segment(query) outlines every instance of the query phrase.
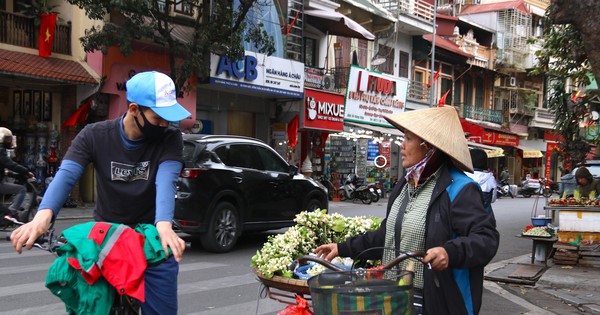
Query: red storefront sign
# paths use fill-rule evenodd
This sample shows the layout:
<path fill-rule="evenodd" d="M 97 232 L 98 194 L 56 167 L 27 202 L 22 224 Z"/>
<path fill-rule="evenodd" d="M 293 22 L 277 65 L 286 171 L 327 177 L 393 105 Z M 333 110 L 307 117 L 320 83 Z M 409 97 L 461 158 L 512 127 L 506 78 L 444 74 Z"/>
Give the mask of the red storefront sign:
<path fill-rule="evenodd" d="M 513 135 L 493 132 L 483 131 L 482 136 L 482 142 L 485 144 L 495 145 L 510 146 L 515 146 L 515 147 L 519 145 L 519 138 L 517 135 Z"/>
<path fill-rule="evenodd" d="M 304 94 L 304 109 L 301 124 L 301 128 L 317 129 L 321 130 L 342 131 L 344 124 L 344 112 L 345 114 L 344 96 L 342 95 L 309 89 L 305 89 Z"/>
<path fill-rule="evenodd" d="M 560 151 L 559 144 L 557 143 L 549 143 L 551 142 L 547 143 L 546 156 L 545 176 L 546 178 L 550 178 L 552 156 L 555 151 Z"/>

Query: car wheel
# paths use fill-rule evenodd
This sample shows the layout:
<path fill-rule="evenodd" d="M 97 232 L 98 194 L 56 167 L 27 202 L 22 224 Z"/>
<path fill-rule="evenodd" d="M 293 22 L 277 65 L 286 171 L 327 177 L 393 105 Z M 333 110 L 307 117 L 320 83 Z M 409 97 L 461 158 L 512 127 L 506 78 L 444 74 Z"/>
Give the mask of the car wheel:
<path fill-rule="evenodd" d="M 216 206 L 210 219 L 209 228 L 207 232 L 202 235 L 200 239 L 203 247 L 209 251 L 221 253 L 230 251 L 232 249 L 240 235 L 241 231 L 238 211 L 232 203 L 228 202 L 219 202 Z"/>
<path fill-rule="evenodd" d="M 318 209 L 323 209 L 323 206 L 321 202 L 317 199 L 313 198 L 308 201 L 305 206 L 304 209 L 305 210 L 309 212 L 310 212 L 314 211 Z"/>

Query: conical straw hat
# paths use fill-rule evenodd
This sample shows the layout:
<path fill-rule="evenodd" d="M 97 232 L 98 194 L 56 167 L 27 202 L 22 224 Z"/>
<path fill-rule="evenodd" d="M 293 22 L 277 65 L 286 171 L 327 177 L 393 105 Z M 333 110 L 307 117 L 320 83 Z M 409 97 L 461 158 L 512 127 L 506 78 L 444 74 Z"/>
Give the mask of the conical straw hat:
<path fill-rule="evenodd" d="M 473 172 L 473 167 L 469 151 L 462 127 L 459 120 L 457 111 L 452 106 L 441 106 L 388 115 L 384 116 L 385 119 L 397 128 L 401 130 L 408 130 L 451 157 L 456 166 L 464 171 Z"/>

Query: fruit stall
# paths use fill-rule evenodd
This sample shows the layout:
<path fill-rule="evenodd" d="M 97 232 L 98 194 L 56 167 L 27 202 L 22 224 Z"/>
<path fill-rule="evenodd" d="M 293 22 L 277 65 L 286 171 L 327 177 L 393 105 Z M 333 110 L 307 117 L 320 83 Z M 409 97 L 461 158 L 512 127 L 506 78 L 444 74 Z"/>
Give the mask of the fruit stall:
<path fill-rule="evenodd" d="M 582 197 L 575 193 L 574 197 L 566 198 L 557 198 L 549 200 L 548 204 L 543 208 L 550 213 L 553 225 L 558 227 L 557 238 L 557 243 L 553 246 L 556 250 L 554 258 L 554 263 L 569 265 L 583 265 L 587 266 L 600 267 L 600 202 L 596 197 L 594 193 L 587 197 Z"/>

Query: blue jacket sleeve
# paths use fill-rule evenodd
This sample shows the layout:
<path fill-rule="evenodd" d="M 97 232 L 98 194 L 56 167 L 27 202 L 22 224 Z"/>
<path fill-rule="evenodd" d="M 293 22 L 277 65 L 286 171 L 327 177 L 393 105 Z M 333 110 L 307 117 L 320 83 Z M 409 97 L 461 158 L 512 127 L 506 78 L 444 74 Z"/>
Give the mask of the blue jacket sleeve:
<path fill-rule="evenodd" d="M 183 165 L 180 161 L 168 160 L 160 164 L 157 172 L 156 183 L 156 209 L 155 224 L 160 221 L 166 221 L 171 222 L 173 218 L 175 199 L 174 197 L 176 193 L 176 182 L 181 171 Z"/>
<path fill-rule="evenodd" d="M 41 209 L 51 209 L 54 213 L 55 219 L 66 200 L 74 185 L 78 180 L 84 171 L 84 167 L 78 163 L 71 160 L 63 160 L 57 173 L 44 194 L 43 198 L 38 208 Z"/>

